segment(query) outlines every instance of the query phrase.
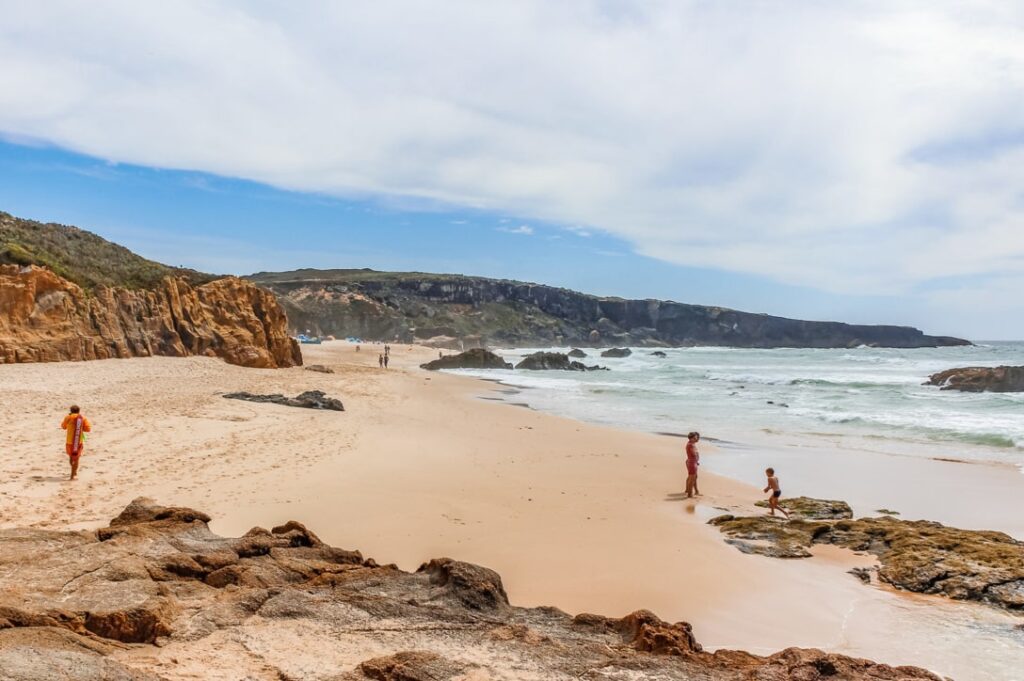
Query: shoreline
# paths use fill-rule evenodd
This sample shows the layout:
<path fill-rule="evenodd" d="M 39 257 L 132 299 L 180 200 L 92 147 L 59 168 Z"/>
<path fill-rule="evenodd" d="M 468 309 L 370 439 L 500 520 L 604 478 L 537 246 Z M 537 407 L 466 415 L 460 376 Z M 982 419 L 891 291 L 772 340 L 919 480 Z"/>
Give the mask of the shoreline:
<path fill-rule="evenodd" d="M 765 654 L 791 646 L 817 647 L 894 664 L 917 664 L 960 679 L 983 678 L 1002 669 L 959 659 L 939 642 L 958 639 L 999 652 L 1015 617 L 976 606 L 908 595 L 862 585 L 845 570 L 872 559 L 826 550 L 807 560 L 785 561 L 740 553 L 706 520 L 726 511 L 754 512 L 760 489 L 702 470 L 703 499 L 685 503 L 675 500 L 683 485 L 681 444 L 677 438 L 593 425 L 496 401 L 493 382 L 421 371 L 416 366 L 437 351 L 395 346 L 393 370 L 377 370 L 374 345 L 359 353 L 343 341 L 304 349 L 309 364 L 329 364 L 337 373 L 242 369 L 204 358 L 154 358 L 54 365 L 9 365 L 0 370 L 0 394 L 13 406 L 13 427 L 0 438 L 11 455 L 0 463 L 0 527 L 86 528 L 104 523 L 137 495 L 204 510 L 214 517 L 213 531 L 229 536 L 298 519 L 329 543 L 411 570 L 427 560 L 445 555 L 498 570 L 514 604 L 618 616 L 646 607 L 666 619 L 691 621 L 697 638 L 710 649 L 729 647 Z M 60 480 L 66 463 L 51 451 L 66 395 L 80 395 L 95 426 L 78 483 Z M 347 411 L 340 414 L 224 400 L 218 393 L 240 390 L 293 394 L 312 387 L 344 400 Z M 704 447 L 702 460 L 714 471 L 726 448 Z M 980 638 L 966 623 L 977 623 L 994 641 Z"/>
<path fill-rule="evenodd" d="M 733 481 L 754 487 L 760 480 L 756 475 L 769 465 L 779 468 L 780 460 L 786 467 L 786 497 L 806 496 L 844 500 L 852 506 L 856 516 L 878 515 L 878 509 L 894 509 L 902 519 L 931 520 L 966 529 L 1002 531 L 1017 539 L 1024 539 L 1024 465 L 995 460 L 959 459 L 941 455 L 929 456 L 869 447 L 871 438 L 839 434 L 788 432 L 775 430 L 760 437 L 726 439 L 702 434 L 702 462 L 716 465 L 715 473 Z M 536 387 L 517 385 L 501 379 L 454 373 L 450 375 L 512 387 L 526 399 Z M 674 438 L 686 438 L 683 433 L 634 429 L 626 425 L 612 425 L 616 429 L 636 433 L 647 433 Z M 527 402 L 533 409 L 590 425 L 607 426 L 538 408 Z M 919 448 L 920 444 L 883 438 L 892 445 Z M 920 479 L 932 481 L 936 488 L 926 493 L 920 486 Z"/>

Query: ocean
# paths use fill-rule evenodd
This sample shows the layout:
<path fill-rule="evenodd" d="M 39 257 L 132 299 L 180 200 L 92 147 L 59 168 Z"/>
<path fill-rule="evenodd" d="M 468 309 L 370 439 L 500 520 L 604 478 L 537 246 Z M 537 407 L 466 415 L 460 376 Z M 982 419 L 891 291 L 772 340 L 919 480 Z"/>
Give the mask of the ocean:
<path fill-rule="evenodd" d="M 923 385 L 931 373 L 959 366 L 1024 365 L 1024 342 L 985 342 L 965 347 L 910 349 L 859 348 L 851 349 L 750 349 L 706 347 L 664 349 L 665 358 L 654 357 L 652 348 L 635 348 L 628 358 L 602 358 L 599 350 L 584 349 L 583 363 L 604 365 L 611 370 L 590 372 L 465 370 L 457 372 L 497 380 L 522 393 L 510 401 L 521 401 L 536 409 L 590 422 L 650 432 L 683 433 L 696 429 L 706 438 L 736 445 L 791 442 L 794 438 L 843 439 L 870 444 L 872 449 L 921 456 L 1010 463 L 1024 468 L 1024 393 L 964 393 Z M 537 350 L 567 351 L 563 348 L 496 349 L 512 363 Z"/>

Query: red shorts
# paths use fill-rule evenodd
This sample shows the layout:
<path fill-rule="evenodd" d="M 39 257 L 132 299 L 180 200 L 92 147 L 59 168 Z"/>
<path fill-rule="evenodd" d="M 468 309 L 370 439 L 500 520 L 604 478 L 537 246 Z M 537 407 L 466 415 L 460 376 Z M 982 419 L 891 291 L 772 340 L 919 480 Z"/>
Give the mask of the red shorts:
<path fill-rule="evenodd" d="M 697 462 L 686 461 L 686 468 L 689 475 L 697 475 Z"/>
<path fill-rule="evenodd" d="M 84 444 L 79 445 L 77 453 L 73 452 L 73 444 L 67 442 L 66 447 L 66 451 L 69 457 L 73 459 L 77 458 L 81 456 L 84 450 Z"/>

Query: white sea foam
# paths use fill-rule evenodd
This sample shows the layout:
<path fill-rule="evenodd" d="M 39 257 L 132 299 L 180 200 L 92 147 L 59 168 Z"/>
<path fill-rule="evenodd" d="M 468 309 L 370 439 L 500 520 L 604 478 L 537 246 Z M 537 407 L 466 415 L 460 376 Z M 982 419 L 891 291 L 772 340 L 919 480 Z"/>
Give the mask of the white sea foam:
<path fill-rule="evenodd" d="M 996 393 L 959 393 L 922 385 L 931 373 L 956 366 L 1024 364 L 1024 343 L 994 343 L 984 346 L 908 350 L 868 348 L 834 350 L 703 348 L 665 348 L 666 358 L 651 357 L 651 349 L 635 348 L 630 358 L 599 358 L 599 352 L 589 350 L 585 363 L 609 366 L 610 372 L 465 371 L 523 387 L 526 393 L 518 398 L 537 408 L 591 421 L 644 430 L 677 432 L 695 428 L 728 440 L 742 441 L 745 435 L 770 430 L 787 433 L 828 433 L 933 443 L 930 447 L 949 448 L 950 456 L 1024 463 L 1024 394 Z M 499 350 L 509 361 L 516 361 L 536 349 Z"/>

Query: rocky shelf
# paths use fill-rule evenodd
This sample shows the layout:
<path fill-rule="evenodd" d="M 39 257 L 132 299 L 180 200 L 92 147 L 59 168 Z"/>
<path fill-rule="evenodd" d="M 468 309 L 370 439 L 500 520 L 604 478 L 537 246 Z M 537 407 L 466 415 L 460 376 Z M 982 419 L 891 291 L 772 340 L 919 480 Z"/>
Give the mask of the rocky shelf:
<path fill-rule="evenodd" d="M 708 521 L 728 536 L 728 542 L 744 552 L 783 558 L 805 558 L 811 555 L 808 549 L 815 544 L 831 544 L 876 555 L 879 560 L 878 579 L 899 589 L 920 593 L 943 595 L 954 599 L 976 601 L 1017 611 L 1024 611 L 1024 544 L 1001 532 L 957 529 L 936 522 L 903 520 L 890 516 L 853 519 L 850 507 L 844 502 L 801 497 L 782 501 L 782 505 L 793 517 L 788 521 L 778 516 L 748 516 L 722 515 Z"/>
<path fill-rule="evenodd" d="M 486 568 L 446 558 L 431 559 L 413 573 L 378 564 L 356 552 L 328 546 L 298 521 L 269 529 L 255 528 L 235 539 L 211 533 L 205 513 L 137 499 L 106 527 L 96 531 L 59 532 L 34 529 L 0 530 L 0 678 L 13 681 L 60 679 L 154 681 L 189 678 L 250 678 L 397 681 L 475 679 L 634 679 L 752 681 L 840 679 L 851 681 L 939 679 L 921 668 L 888 666 L 811 649 L 791 648 L 765 657 L 731 650 L 704 651 L 685 622 L 669 623 L 644 610 L 619 619 L 587 614 L 572 616 L 551 607 L 521 608 L 510 605 L 499 575 Z"/>

